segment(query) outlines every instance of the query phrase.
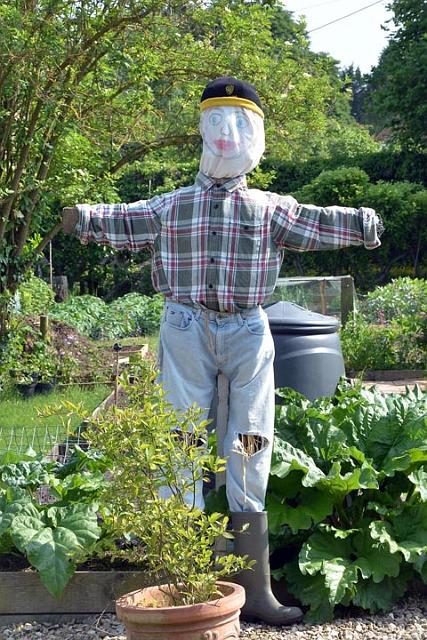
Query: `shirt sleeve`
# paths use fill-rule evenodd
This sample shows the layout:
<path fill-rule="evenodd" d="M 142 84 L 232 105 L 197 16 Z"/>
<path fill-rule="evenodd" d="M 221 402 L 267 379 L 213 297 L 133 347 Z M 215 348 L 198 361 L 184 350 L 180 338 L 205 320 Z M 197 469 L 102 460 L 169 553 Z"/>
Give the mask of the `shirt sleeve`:
<path fill-rule="evenodd" d="M 93 241 L 97 243 L 110 246 L 116 249 L 129 249 L 133 251 L 137 251 L 148 245 L 152 245 L 160 229 L 160 215 L 164 205 L 164 196 L 156 196 L 149 200 L 143 200 L 128 204 L 98 204 L 94 205 L 84 204 L 76 205 L 79 211 L 79 221 L 76 227 L 75 232 L 83 244 Z"/>
<path fill-rule="evenodd" d="M 379 238 L 383 230 L 382 221 L 373 209 L 363 207 L 358 209 L 338 206 L 321 207 L 313 205 L 300 204 L 291 196 L 277 196 L 277 201 L 272 217 L 272 234 L 274 242 L 281 248 L 285 248 L 295 251 L 312 251 L 338 249 L 356 245 L 363 245 L 368 249 L 373 249 L 381 245 Z"/>

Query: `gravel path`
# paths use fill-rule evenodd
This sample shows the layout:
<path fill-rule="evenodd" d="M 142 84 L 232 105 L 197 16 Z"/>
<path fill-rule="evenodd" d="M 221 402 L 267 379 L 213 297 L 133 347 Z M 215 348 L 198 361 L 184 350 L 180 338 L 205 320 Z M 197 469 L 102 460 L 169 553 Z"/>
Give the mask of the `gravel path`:
<path fill-rule="evenodd" d="M 336 620 L 332 623 L 317 625 L 296 625 L 286 628 L 276 628 L 252 624 L 242 624 L 241 640 L 427 640 L 427 597 L 418 596 L 409 598 L 397 605 L 391 613 L 383 615 L 370 615 Z M 63 625 L 53 625 L 29 623 L 0 628 L 0 640 L 126 640 L 123 627 L 114 615 L 106 615 L 88 622 Z"/>

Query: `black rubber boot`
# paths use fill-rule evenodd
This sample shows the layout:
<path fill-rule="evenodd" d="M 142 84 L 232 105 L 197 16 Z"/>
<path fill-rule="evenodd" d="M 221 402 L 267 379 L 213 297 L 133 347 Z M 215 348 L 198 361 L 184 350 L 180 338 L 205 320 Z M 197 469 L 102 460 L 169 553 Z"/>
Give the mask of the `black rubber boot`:
<path fill-rule="evenodd" d="M 267 512 L 234 512 L 232 516 L 232 520 L 234 540 L 234 553 L 239 556 L 247 555 L 252 560 L 256 560 L 256 563 L 252 569 L 246 570 L 233 577 L 233 581 L 244 587 L 246 592 L 246 602 L 241 613 L 242 620 L 251 621 L 262 621 L 274 626 L 290 625 L 301 620 L 303 613 L 298 607 L 281 605 L 274 596 L 271 590 L 269 556 L 268 527 Z M 244 531 L 239 533 L 246 524 L 250 526 Z"/>

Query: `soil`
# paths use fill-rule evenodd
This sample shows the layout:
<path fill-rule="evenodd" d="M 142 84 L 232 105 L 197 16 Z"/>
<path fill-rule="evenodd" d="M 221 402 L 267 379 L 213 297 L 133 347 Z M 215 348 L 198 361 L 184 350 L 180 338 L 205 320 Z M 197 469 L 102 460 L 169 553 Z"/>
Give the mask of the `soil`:
<path fill-rule="evenodd" d="M 125 560 L 115 560 L 111 561 L 106 558 L 93 558 L 78 565 L 76 569 L 78 571 L 139 571 L 144 570 L 144 566 L 129 563 Z M 33 569 L 25 557 L 17 553 L 11 553 L 7 554 L 0 554 L 0 572 L 23 571 L 33 571 Z"/>
<path fill-rule="evenodd" d="M 94 381 L 107 383 L 113 381 L 113 375 L 115 359 L 115 354 L 112 348 L 104 345 L 98 345 L 89 339 L 82 335 L 74 328 L 61 321 L 49 320 L 49 334 L 52 345 L 60 357 L 65 355 L 70 356 L 78 363 L 75 377 L 82 382 L 90 382 Z M 27 320 L 34 329 L 39 330 L 39 318 L 35 316 Z"/>

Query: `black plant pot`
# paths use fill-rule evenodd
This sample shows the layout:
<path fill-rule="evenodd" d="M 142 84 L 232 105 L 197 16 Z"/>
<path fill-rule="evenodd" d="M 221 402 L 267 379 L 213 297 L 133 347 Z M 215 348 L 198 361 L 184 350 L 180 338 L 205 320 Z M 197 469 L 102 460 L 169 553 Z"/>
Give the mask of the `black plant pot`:
<path fill-rule="evenodd" d="M 27 384 L 16 384 L 15 386 L 19 393 L 23 398 L 28 398 L 34 395 L 36 388 L 37 384 L 36 380 L 31 383 Z"/>
<path fill-rule="evenodd" d="M 49 393 L 53 390 L 55 386 L 55 382 L 38 382 L 35 388 L 35 393 L 38 394 L 45 394 Z"/>

